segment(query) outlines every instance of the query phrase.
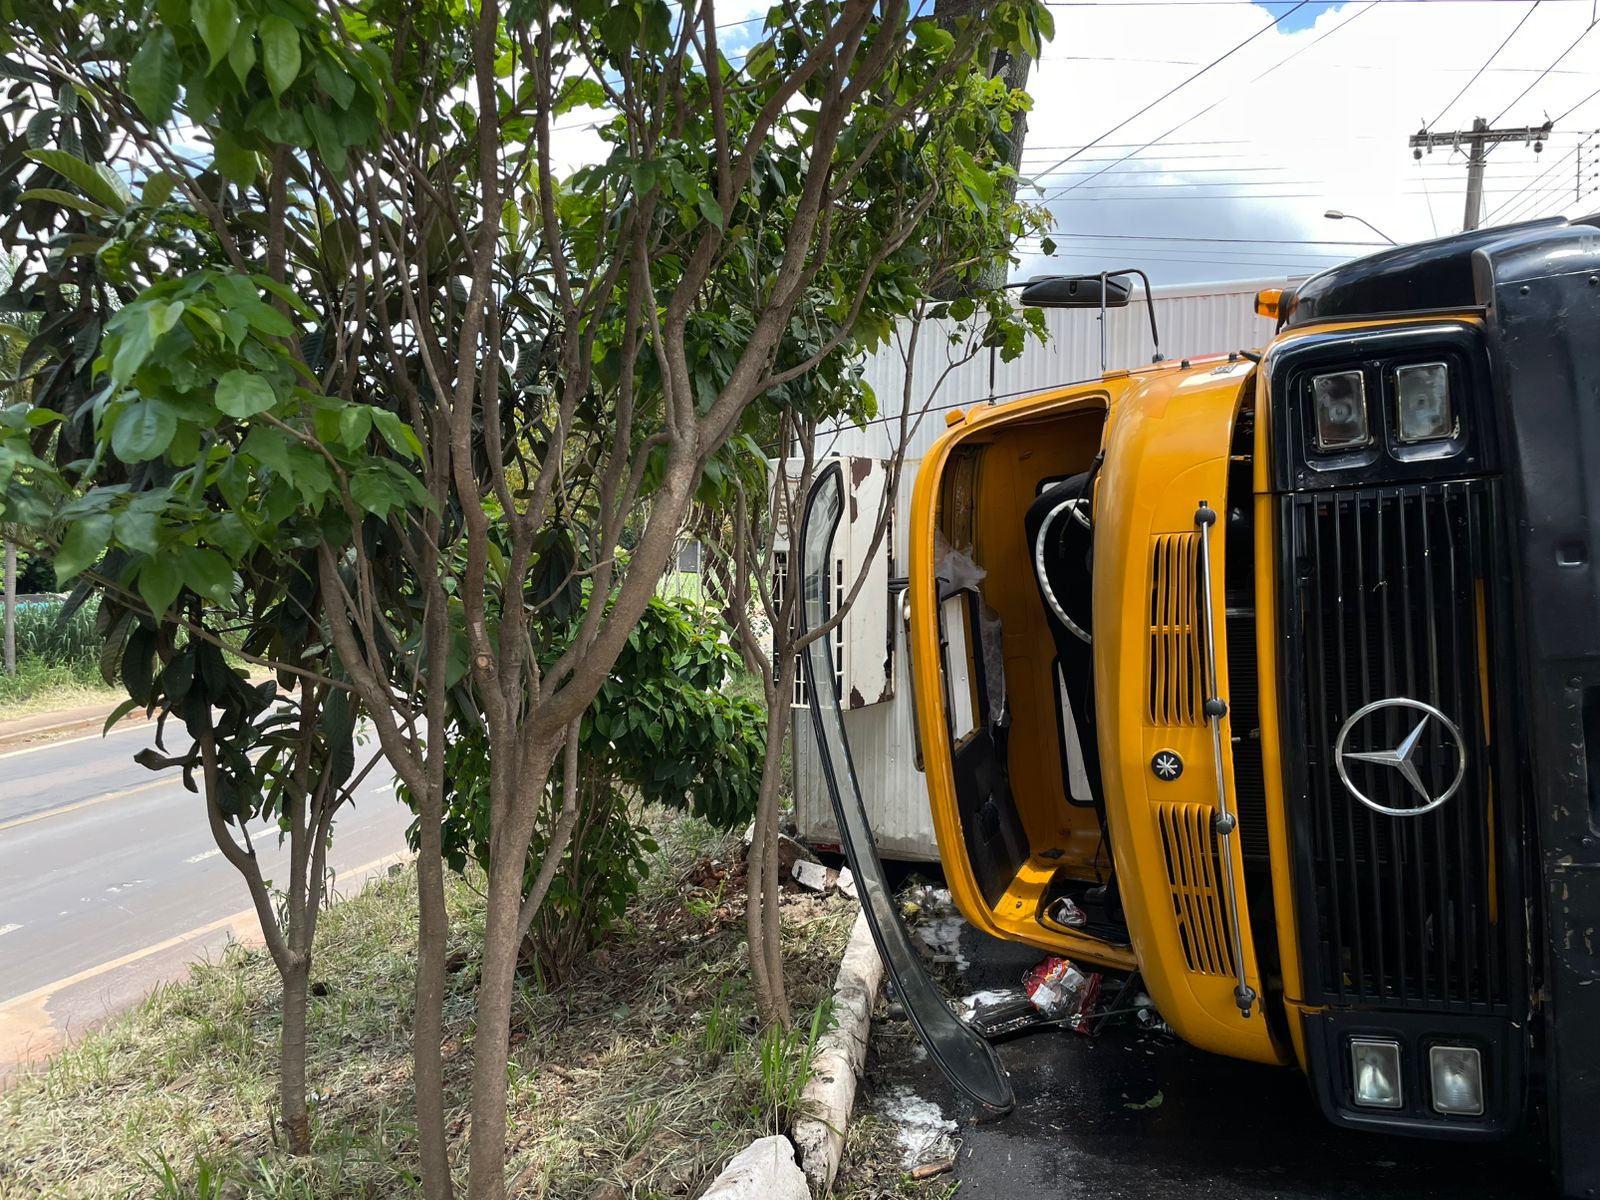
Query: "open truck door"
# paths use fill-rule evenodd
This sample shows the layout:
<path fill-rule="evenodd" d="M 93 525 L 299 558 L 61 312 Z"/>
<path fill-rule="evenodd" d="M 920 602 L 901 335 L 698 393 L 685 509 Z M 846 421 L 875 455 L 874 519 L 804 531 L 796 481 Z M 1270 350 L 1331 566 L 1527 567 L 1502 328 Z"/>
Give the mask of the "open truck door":
<path fill-rule="evenodd" d="M 876 849 L 851 757 L 827 635 L 814 639 L 804 651 L 811 714 L 821 764 L 845 851 L 875 944 L 901 1000 L 936 1064 L 955 1085 L 983 1107 L 1001 1113 L 1011 1111 L 1015 1103 L 1010 1081 L 992 1046 L 969 1025 L 956 1017 L 923 966 L 902 923 Z M 809 496 L 801 529 L 802 569 L 801 633 L 822 627 L 831 616 L 831 544 L 844 509 L 844 482 L 837 462 L 823 469 Z"/>

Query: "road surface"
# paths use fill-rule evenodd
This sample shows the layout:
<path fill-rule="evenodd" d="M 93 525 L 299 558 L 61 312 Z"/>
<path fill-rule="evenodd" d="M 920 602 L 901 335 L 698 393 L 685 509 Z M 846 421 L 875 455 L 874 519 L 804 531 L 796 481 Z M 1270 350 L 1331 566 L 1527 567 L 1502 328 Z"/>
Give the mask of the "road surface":
<path fill-rule="evenodd" d="M 1113 1024 L 1092 1038 L 1066 1031 L 1038 1032 L 1001 1043 L 997 1048 L 1017 1091 L 1017 1109 L 1002 1119 L 978 1119 L 921 1051 L 906 1020 L 874 1022 L 864 1095 L 857 1104 L 897 1124 L 904 1147 L 920 1159 L 951 1154 L 962 1200 L 1501 1200 L 1512 1197 L 1550 1199 L 1554 1193 L 1529 1137 L 1493 1144 L 1456 1144 L 1349 1132 L 1324 1121 L 1304 1079 L 1293 1071 L 1222 1058 L 1129 1023 Z M 954 987 L 962 994 L 1017 987 L 1024 973 L 1043 956 L 1035 949 L 999 942 L 963 924 L 958 948 L 965 964 Z"/>
<path fill-rule="evenodd" d="M 153 737 L 153 727 L 142 723 L 120 727 L 104 738 L 97 734 L 0 753 L 0 1081 L 21 1062 L 36 1058 L 108 1013 L 135 1003 L 157 982 L 177 976 L 196 959 L 214 955 L 229 939 L 260 940 L 245 883 L 213 843 L 198 796 L 185 790 L 178 771 L 152 773 L 131 760 Z M 393 797 L 392 774 L 379 764 L 336 820 L 330 859 L 337 891 L 346 894 L 402 856 L 409 811 Z M 275 829 L 255 824 L 250 832 L 268 878 L 286 876 L 288 847 L 278 845 Z M 180 729 L 167 748 L 176 753 L 185 742 Z"/>

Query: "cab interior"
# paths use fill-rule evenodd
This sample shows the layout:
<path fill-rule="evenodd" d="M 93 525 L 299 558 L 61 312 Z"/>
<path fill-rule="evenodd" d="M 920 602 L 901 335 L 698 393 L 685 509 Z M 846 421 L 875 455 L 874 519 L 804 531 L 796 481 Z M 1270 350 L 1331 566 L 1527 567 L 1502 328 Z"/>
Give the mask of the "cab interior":
<path fill-rule="evenodd" d="M 1112 867 L 1094 733 L 1090 599 L 1090 508 L 1107 412 L 1107 396 L 1085 396 L 1066 410 L 976 429 L 949 454 L 940 481 L 935 554 L 945 714 L 952 751 L 954 792 L 965 850 L 979 891 L 997 926 L 1019 940 L 1116 965 L 1130 955 Z"/>

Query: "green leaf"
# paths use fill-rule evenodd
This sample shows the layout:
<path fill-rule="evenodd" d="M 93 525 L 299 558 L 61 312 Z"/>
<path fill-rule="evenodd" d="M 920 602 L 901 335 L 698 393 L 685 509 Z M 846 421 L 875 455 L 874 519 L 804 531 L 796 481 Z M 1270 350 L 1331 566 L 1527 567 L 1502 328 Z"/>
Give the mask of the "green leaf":
<path fill-rule="evenodd" d="M 386 410 L 374 409 L 372 413 L 373 423 L 384 440 L 394 452 L 408 459 L 415 459 L 421 455 L 422 449 L 420 441 L 414 431 L 396 414 Z"/>
<path fill-rule="evenodd" d="M 120 545 L 153 556 L 160 550 L 160 513 L 152 509 L 129 508 L 116 515 L 114 528 L 116 539 Z"/>
<path fill-rule="evenodd" d="M 700 213 L 709 222 L 719 228 L 723 227 L 723 215 L 721 207 L 714 196 L 709 191 L 703 190 L 698 194 L 697 202 Z"/>
<path fill-rule="evenodd" d="M 175 184 L 174 177 L 165 172 L 159 171 L 150 175 L 146 181 L 142 191 L 141 204 L 148 208 L 158 208 L 165 204 L 173 192 Z"/>
<path fill-rule="evenodd" d="M 299 73 L 301 65 L 300 33 L 288 19 L 277 16 L 267 16 L 260 21 L 259 32 L 262 44 L 262 60 L 268 83 L 274 97 L 279 97 L 293 84 Z"/>
<path fill-rule="evenodd" d="M 291 322 L 278 310 L 265 303 L 258 302 L 244 307 L 245 316 L 252 327 L 269 336 L 288 337 L 294 335 L 295 329 Z"/>
<path fill-rule="evenodd" d="M 215 397 L 217 407 L 224 413 L 237 419 L 244 419 L 271 408 L 276 401 L 276 395 L 270 383 L 262 377 L 235 368 L 225 373 L 218 381 Z"/>
<path fill-rule="evenodd" d="M 69 528 L 55 559 L 55 564 L 58 586 L 64 585 L 98 560 L 105 550 L 112 532 L 113 519 L 110 513 L 93 513 L 76 519 Z"/>
<path fill-rule="evenodd" d="M 111 447 L 116 457 L 125 463 L 137 463 L 155 459 L 164 453 L 176 432 L 177 420 L 175 413 L 162 402 L 142 399 L 129 404 L 118 416 L 111 439 Z"/>
<path fill-rule="evenodd" d="M 232 567 L 222 555 L 207 547 L 187 548 L 182 555 L 183 578 L 191 589 L 219 604 L 225 604 L 230 600 L 234 579 Z"/>
<path fill-rule="evenodd" d="M 379 468 L 364 468 L 351 477 L 350 488 L 352 498 L 361 509 L 382 518 L 387 517 L 390 511 L 404 506 L 405 500 L 404 489 L 400 487 Z"/>
<path fill-rule="evenodd" d="M 286 482 L 293 483 L 294 471 L 289 454 L 288 443 L 282 431 L 261 425 L 252 426 L 240 450 L 274 472 Z"/>
<path fill-rule="evenodd" d="M 23 191 L 18 197 L 20 201 L 40 200 L 63 206 L 103 220 L 114 220 L 115 214 L 102 206 L 64 190 L 52 188 L 38 188 Z"/>
<path fill-rule="evenodd" d="M 364 445 L 372 426 L 373 412 L 370 407 L 362 405 L 348 405 L 339 412 L 340 443 L 348 449 L 355 450 Z"/>
<path fill-rule="evenodd" d="M 238 14 L 233 0 L 192 0 L 192 19 L 208 50 L 210 58 L 208 69 L 213 69 L 231 50 L 238 27 Z"/>
<path fill-rule="evenodd" d="M 151 336 L 153 342 L 172 329 L 180 319 L 185 308 L 183 301 L 163 302 L 155 301 L 149 304 L 146 310 Z"/>
<path fill-rule="evenodd" d="M 127 205 L 126 199 L 114 183 L 92 165 L 62 149 L 28 150 L 25 156 L 40 163 L 70 181 L 86 195 L 117 213 L 123 212 Z"/>
<path fill-rule="evenodd" d="M 139 570 L 136 582 L 139 592 L 152 613 L 158 617 L 162 616 L 175 600 L 182 586 L 182 576 L 175 556 L 168 554 L 150 557 Z"/>
<path fill-rule="evenodd" d="M 147 37 L 129 64 L 128 77 L 129 93 L 142 112 L 153 124 L 162 125 L 171 118 L 178 94 L 180 63 L 174 39 L 170 31 L 163 29 L 153 37 Z"/>
<path fill-rule="evenodd" d="M 254 38 L 248 24 L 240 27 L 228 55 L 229 65 L 239 83 L 245 84 L 257 60 Z"/>
<path fill-rule="evenodd" d="M 109 732 L 114 725 L 140 704 L 140 700 L 130 698 L 118 705 L 107 718 L 102 730 L 102 736 Z"/>
<path fill-rule="evenodd" d="M 218 129 L 213 135 L 213 162 L 219 172 L 230 181 L 245 187 L 253 183 L 259 170 L 259 160 L 254 152 L 242 146 L 224 130 Z"/>

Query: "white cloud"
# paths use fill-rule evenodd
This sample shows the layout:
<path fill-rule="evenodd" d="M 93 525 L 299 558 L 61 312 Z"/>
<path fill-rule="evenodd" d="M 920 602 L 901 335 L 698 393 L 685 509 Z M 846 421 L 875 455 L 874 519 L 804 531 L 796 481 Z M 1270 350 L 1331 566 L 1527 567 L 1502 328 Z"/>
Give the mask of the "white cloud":
<path fill-rule="evenodd" d="M 1458 102 L 1444 109 L 1529 9 L 1528 3 L 1453 2 L 1406 3 L 1354 1 L 1299 11 L 1324 10 L 1305 28 L 1272 30 L 1063 166 L 1055 165 L 1263 27 L 1285 5 L 1225 4 L 1098 5 L 1054 8 L 1058 31 L 1029 82 L 1035 99 L 1024 170 L 1044 171 L 1046 195 L 1077 185 L 1051 202 L 1062 248 L 1054 260 L 1030 256 L 1016 274 L 1145 263 L 1157 282 L 1302 274 L 1365 248 L 1283 244 L 1301 239 L 1376 241 L 1363 225 L 1323 218 L 1330 207 L 1357 214 L 1401 242 L 1450 233 L 1462 226 L 1466 155 L 1440 149 L 1416 163 L 1406 139 L 1427 120 L 1437 131 L 1470 126 L 1474 116 L 1527 125 L 1563 114 L 1600 86 L 1600 28 L 1593 32 L 1521 100 L 1512 102 L 1590 24 L 1590 3 L 1546 0 Z M 1577 108 L 1559 127 L 1541 155 L 1518 142 L 1492 151 L 1486 176 L 1486 211 L 1517 217 L 1600 209 L 1600 192 L 1573 203 L 1577 144 L 1600 124 L 1600 97 Z M 1131 238 L 1264 238 L 1278 242 L 1130 240 Z M 1586 165 L 1584 188 L 1600 182 Z M 1600 138 L 1588 150 L 1600 166 Z"/>

